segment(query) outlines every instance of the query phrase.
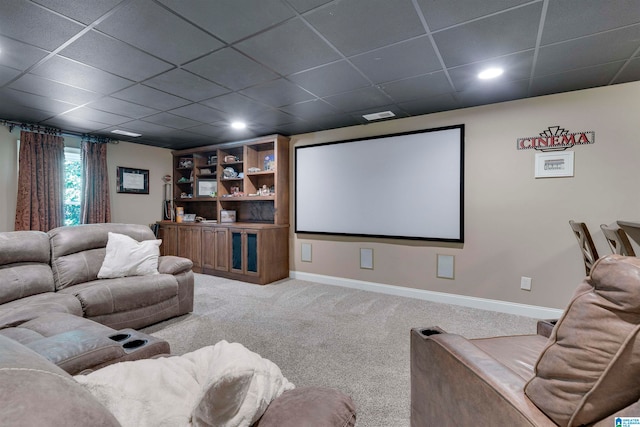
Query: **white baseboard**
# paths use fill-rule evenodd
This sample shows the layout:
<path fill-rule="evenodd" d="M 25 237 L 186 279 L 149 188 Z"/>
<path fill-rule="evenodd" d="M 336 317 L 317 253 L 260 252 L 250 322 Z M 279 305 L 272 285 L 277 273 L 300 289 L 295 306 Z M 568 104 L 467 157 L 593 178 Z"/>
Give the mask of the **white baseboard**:
<path fill-rule="evenodd" d="M 377 283 L 295 271 L 290 271 L 290 278 L 325 284 L 344 287 L 398 296 L 456 305 L 505 313 L 541 319 L 559 318 L 563 310 L 488 299 L 431 291 Z"/>

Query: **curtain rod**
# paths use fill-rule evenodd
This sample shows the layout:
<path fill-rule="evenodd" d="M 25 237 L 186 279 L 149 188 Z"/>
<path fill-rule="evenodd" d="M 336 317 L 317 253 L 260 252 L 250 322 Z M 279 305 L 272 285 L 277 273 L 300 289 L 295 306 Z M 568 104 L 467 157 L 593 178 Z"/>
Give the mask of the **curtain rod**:
<path fill-rule="evenodd" d="M 66 136 L 79 137 L 84 141 L 95 143 L 105 143 L 118 144 L 119 141 L 108 137 L 101 136 L 85 133 L 81 133 L 69 131 L 64 131 L 57 128 L 8 120 L 0 119 L 0 125 L 8 127 L 10 132 L 16 127 L 20 127 L 21 130 L 49 134 L 59 136 Z"/>

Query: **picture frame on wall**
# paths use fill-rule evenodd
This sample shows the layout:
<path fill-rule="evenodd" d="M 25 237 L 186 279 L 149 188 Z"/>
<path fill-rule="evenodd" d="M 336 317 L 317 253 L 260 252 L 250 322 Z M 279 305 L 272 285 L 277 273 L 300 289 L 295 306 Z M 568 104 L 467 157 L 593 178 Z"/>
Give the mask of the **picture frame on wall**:
<path fill-rule="evenodd" d="M 535 158 L 535 178 L 574 177 L 574 151 L 567 151 L 559 152 L 555 152 L 548 152 L 536 153 Z"/>
<path fill-rule="evenodd" d="M 124 167 L 119 166 L 117 169 L 117 193 L 143 194 L 149 194 L 149 170 L 143 169 Z"/>

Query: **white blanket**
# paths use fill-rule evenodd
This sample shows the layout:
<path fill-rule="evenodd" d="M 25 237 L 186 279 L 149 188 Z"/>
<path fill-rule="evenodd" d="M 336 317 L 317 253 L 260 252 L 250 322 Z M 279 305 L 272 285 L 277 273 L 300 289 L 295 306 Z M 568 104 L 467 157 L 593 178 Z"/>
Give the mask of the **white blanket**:
<path fill-rule="evenodd" d="M 275 364 L 250 351 L 240 344 L 222 341 L 213 346 L 205 347 L 185 355 L 120 363 L 108 366 L 86 375 L 79 375 L 74 378 L 87 389 L 114 414 L 123 427 L 226 426 L 250 426 L 260 418 L 271 401 L 287 390 L 293 389 L 294 385 L 287 380 Z"/>

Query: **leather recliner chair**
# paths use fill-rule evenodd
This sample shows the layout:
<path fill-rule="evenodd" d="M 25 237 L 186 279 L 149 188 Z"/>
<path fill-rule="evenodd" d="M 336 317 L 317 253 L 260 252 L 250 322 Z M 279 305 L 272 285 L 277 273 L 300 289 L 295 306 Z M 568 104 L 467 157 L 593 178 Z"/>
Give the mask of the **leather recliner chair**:
<path fill-rule="evenodd" d="M 437 327 L 411 329 L 411 426 L 558 426 L 614 426 L 617 417 L 640 417 L 640 258 L 608 255 L 594 263 L 591 273 L 576 290 L 570 302 L 548 337 L 541 335 L 506 336 L 480 339 L 467 339 L 461 336 L 447 333 Z"/>

